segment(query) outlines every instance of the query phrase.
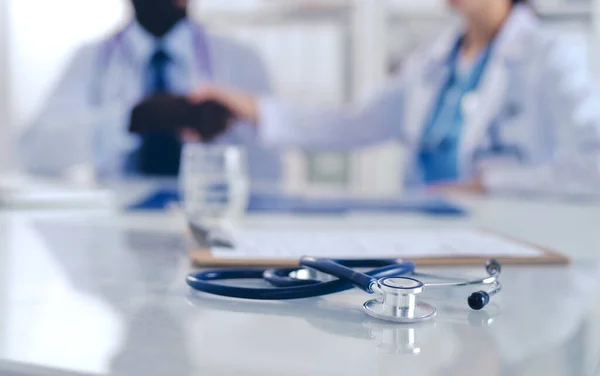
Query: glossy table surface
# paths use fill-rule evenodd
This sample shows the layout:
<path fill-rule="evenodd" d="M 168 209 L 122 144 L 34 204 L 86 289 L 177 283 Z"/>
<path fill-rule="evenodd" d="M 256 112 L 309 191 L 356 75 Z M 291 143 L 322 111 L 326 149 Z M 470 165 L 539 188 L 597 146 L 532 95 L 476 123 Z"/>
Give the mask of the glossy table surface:
<path fill-rule="evenodd" d="M 275 303 L 260 303 L 215 298 L 190 292 L 184 281 L 189 269 L 184 221 L 175 214 L 126 214 L 107 211 L 38 212 L 0 211 L 0 375 L 496 375 L 592 375 L 600 373 L 600 204 L 463 198 L 464 203 L 473 210 L 471 216 L 458 219 L 412 215 L 396 216 L 302 217 L 264 216 L 247 218 L 244 223 L 249 227 L 312 225 L 322 227 L 399 226 L 484 227 L 563 252 L 574 259 L 570 266 L 504 267 L 502 278 L 504 289 L 484 312 L 470 312 L 465 302 L 466 290 L 426 297 L 441 310 L 436 321 L 412 326 L 387 324 L 370 319 L 360 310 L 366 294 L 353 291 L 322 299 Z M 482 268 L 459 270 L 480 276 Z"/>

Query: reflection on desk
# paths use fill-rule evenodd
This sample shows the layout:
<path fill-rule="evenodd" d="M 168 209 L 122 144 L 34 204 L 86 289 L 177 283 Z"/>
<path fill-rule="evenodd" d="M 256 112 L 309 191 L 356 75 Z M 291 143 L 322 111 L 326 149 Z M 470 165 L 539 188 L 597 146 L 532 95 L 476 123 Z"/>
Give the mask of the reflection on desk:
<path fill-rule="evenodd" d="M 93 185 L 80 185 L 47 179 L 38 179 L 23 177 L 6 177 L 0 176 L 0 209 L 55 209 L 60 208 L 64 209 L 75 208 L 114 208 L 115 204 L 115 198 L 114 193 L 109 190 Z"/>

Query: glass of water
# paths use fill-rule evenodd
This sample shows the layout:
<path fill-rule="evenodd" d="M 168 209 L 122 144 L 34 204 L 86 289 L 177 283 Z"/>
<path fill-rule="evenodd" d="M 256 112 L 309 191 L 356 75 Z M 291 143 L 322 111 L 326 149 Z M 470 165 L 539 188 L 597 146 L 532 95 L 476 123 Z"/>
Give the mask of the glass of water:
<path fill-rule="evenodd" d="M 247 208 L 249 196 L 249 181 L 247 169 L 247 161 L 245 149 L 235 146 L 215 145 L 207 145 L 199 143 L 188 143 L 183 147 L 180 175 L 180 185 L 182 193 L 183 207 L 189 221 L 208 230 L 214 230 L 226 228 L 233 224 L 242 217 Z"/>

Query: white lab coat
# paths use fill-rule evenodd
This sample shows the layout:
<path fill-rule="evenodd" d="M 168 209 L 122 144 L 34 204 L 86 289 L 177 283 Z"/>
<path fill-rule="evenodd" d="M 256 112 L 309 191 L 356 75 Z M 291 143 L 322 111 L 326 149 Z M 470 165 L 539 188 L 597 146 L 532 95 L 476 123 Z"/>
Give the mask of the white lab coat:
<path fill-rule="evenodd" d="M 49 175 L 61 175 L 71 167 L 85 165 L 94 166 L 98 175 L 111 178 L 121 176 L 124 172 L 126 158 L 139 144 L 139 136 L 128 134 L 128 123 L 131 110 L 144 96 L 145 84 L 150 57 L 156 48 L 153 39 L 135 22 L 125 30 L 119 42 L 115 43 L 116 36 L 84 47 L 78 51 L 42 110 L 21 138 L 20 151 L 22 162 L 30 172 Z M 205 82 L 209 81 L 258 94 L 268 94 L 271 90 L 270 81 L 265 67 L 259 56 L 251 49 L 227 38 L 207 32 L 206 42 L 211 74 L 200 71 L 202 55 L 196 52 L 194 25 L 187 20 L 179 24 L 165 36 L 163 44 L 172 56 L 175 62 L 168 73 L 173 91 L 183 94 L 200 87 Z M 263 181 L 278 180 L 280 173 L 280 159 L 277 153 L 260 145 L 254 128 L 244 123 L 238 123 L 215 142 L 245 145 L 248 151 L 249 167 L 252 178 Z"/>
<path fill-rule="evenodd" d="M 522 191 L 579 194 L 600 193 L 599 163 L 600 137 L 600 105 L 587 64 L 584 45 L 557 38 L 542 28 L 532 11 L 524 6 L 517 6 L 498 36 L 485 73 L 476 92 L 467 95 L 463 102 L 465 122 L 459 145 L 459 177 L 465 180 L 478 172 L 490 191 Z M 416 160 L 424 127 L 449 73 L 449 56 L 463 30 L 453 29 L 442 35 L 432 47 L 414 54 L 398 77 L 372 99 L 354 111 L 310 109 L 272 98 L 262 98 L 260 105 L 260 130 L 262 139 L 269 144 L 317 149 L 354 148 L 392 139 L 402 140 L 407 150 L 405 184 L 422 183 L 421 170 Z M 488 129 L 496 125 L 503 144 L 518 145 L 522 158 L 496 156 L 475 159 L 476 152 L 489 146 Z"/>

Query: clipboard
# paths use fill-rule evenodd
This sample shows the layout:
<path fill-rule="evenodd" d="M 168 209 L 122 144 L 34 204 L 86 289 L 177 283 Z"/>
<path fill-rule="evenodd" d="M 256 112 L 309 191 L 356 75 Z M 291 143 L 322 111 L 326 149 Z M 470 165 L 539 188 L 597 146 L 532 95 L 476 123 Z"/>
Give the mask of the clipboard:
<path fill-rule="evenodd" d="M 482 265 L 491 258 L 496 259 L 504 265 L 564 265 L 570 263 L 570 259 L 566 256 L 552 250 L 515 239 L 511 237 L 492 231 L 478 229 L 472 231 L 485 235 L 493 235 L 500 238 L 509 243 L 530 248 L 539 252 L 535 256 L 519 257 L 488 254 L 484 256 L 467 256 L 455 255 L 428 257 L 404 257 L 400 254 L 391 254 L 384 257 L 388 258 L 404 258 L 414 262 L 419 266 L 463 266 Z M 208 248 L 191 248 L 190 255 L 193 266 L 202 268 L 203 267 L 298 267 L 298 257 L 292 258 L 264 258 L 230 257 L 224 258 L 215 256 L 214 252 Z M 317 257 L 322 257 L 318 253 L 314 254 L 307 250 L 306 255 Z M 361 258 L 373 258 L 368 254 L 364 254 Z"/>

